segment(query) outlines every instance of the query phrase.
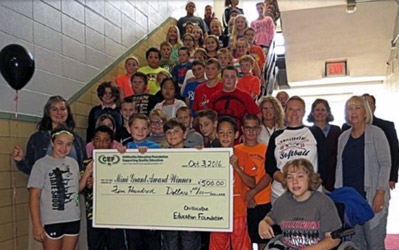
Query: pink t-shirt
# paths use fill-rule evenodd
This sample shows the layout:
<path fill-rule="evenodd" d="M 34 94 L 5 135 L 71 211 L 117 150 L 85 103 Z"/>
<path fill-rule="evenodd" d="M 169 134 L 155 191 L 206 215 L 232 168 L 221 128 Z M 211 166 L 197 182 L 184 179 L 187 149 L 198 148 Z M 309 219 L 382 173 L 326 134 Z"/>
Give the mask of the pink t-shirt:
<path fill-rule="evenodd" d="M 275 26 L 272 18 L 268 16 L 263 17 L 265 18 L 259 20 L 257 19 L 251 22 L 251 27 L 255 29 L 255 44 L 261 46 L 265 46 L 269 47 L 272 40 L 273 40 L 274 36 Z"/>

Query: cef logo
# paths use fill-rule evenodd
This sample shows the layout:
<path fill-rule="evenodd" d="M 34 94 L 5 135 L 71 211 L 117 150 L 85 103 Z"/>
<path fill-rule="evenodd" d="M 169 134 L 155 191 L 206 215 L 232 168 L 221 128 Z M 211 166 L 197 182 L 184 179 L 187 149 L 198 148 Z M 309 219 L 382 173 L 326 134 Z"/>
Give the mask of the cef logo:
<path fill-rule="evenodd" d="M 110 166 L 114 164 L 116 164 L 120 161 L 120 157 L 117 155 L 108 156 L 104 155 L 100 155 L 98 159 L 101 164 L 108 164 L 106 165 Z"/>

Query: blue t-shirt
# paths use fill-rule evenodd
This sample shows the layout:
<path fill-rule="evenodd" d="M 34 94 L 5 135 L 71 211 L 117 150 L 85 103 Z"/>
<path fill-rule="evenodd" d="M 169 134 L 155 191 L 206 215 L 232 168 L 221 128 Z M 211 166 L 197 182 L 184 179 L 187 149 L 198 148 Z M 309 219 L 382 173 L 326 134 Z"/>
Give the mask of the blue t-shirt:
<path fill-rule="evenodd" d="M 343 174 L 343 186 L 353 187 L 358 193 L 364 197 L 366 197 L 366 193 L 364 190 L 364 172 L 365 159 L 364 155 L 365 143 L 365 138 L 364 134 L 358 138 L 354 138 L 350 136 L 345 146 L 342 154 Z"/>
<path fill-rule="evenodd" d="M 188 98 L 189 100 L 189 107 L 192 111 L 192 106 L 194 101 L 195 89 L 203 82 L 194 81 L 193 82 L 189 82 L 184 89 L 183 96 L 184 98 Z"/>
<path fill-rule="evenodd" d="M 145 146 L 145 147 L 154 149 L 156 148 L 160 148 L 162 147 L 158 144 L 149 140 L 147 140 L 143 142 L 130 142 L 127 144 L 127 148 L 130 149 L 135 149 L 140 146 Z"/>
<path fill-rule="evenodd" d="M 180 63 L 175 66 L 172 71 L 173 80 L 177 82 L 178 83 L 182 84 L 184 81 L 186 74 L 189 69 L 191 69 L 191 62 L 188 62 L 184 64 L 180 64 Z"/>

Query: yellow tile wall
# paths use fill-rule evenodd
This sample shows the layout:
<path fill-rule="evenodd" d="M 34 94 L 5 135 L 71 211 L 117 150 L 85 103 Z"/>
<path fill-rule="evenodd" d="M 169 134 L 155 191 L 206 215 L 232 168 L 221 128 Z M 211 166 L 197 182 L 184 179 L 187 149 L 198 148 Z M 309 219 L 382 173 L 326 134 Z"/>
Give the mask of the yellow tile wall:
<path fill-rule="evenodd" d="M 28 210 L 28 191 L 26 188 L 28 176 L 17 170 L 14 163 L 10 159 L 10 154 L 15 144 L 24 149 L 26 148 L 26 143 L 29 137 L 36 129 L 37 122 L 26 122 L 4 119 L 0 119 L 0 250 L 26 250 L 28 247 L 28 241 L 30 236 L 28 230 Z M 104 81 L 114 81 L 116 76 L 125 72 L 124 65 L 124 59 L 119 63 L 78 98 L 75 102 L 71 103 L 71 109 L 75 116 L 75 120 L 77 125 L 75 131 L 84 138 L 86 133 L 88 113 L 92 107 L 99 104 L 96 89 L 99 84 Z M 173 20 L 164 23 L 164 28 L 160 28 L 150 37 L 148 42 L 143 42 L 128 56 L 133 55 L 139 58 L 140 66 L 146 65 L 145 57 L 145 53 L 148 48 L 154 46 L 159 48 L 159 44 L 163 41 L 166 36 L 166 32 L 169 25 L 177 23 Z M 14 177 L 16 186 L 16 204 L 13 203 L 14 197 L 13 193 L 14 187 Z"/>

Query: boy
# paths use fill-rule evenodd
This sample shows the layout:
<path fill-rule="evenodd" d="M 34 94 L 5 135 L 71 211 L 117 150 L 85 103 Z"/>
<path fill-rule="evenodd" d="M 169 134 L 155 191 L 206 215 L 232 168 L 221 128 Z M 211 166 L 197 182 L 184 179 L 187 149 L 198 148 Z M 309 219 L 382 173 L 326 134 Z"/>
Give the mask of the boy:
<path fill-rule="evenodd" d="M 134 141 L 127 144 L 126 148 L 131 149 L 139 149 L 140 152 L 145 152 L 149 148 L 161 148 L 161 146 L 153 142 L 148 140 L 147 137 L 150 132 L 150 120 L 146 115 L 142 114 L 133 114 L 129 121 L 129 131 Z M 126 235 L 128 246 L 128 250 L 141 249 L 153 250 L 157 250 L 161 249 L 161 239 L 160 232 L 155 230 L 142 230 L 130 229 L 126 231 Z M 118 151 L 122 153 L 124 149 L 118 149 Z"/>
<path fill-rule="evenodd" d="M 119 250 L 124 249 L 124 234 L 123 230 L 119 229 L 97 228 L 92 228 L 92 224 L 93 196 L 93 191 L 92 187 L 93 183 L 93 178 L 90 176 L 87 180 L 85 189 L 82 190 L 85 196 L 86 213 L 87 219 L 87 238 L 88 246 L 89 250 L 100 249 L 104 249 L 104 247 L 110 250 Z M 94 149 L 112 149 L 112 143 L 114 139 L 114 134 L 111 128 L 103 125 L 96 128 L 94 132 L 93 145 Z M 84 161 L 88 164 L 92 159 Z M 81 175 L 83 175 L 84 171 L 81 171 Z"/>
<path fill-rule="evenodd" d="M 259 69 L 263 69 L 264 64 L 266 59 L 265 58 L 265 53 L 263 49 L 259 46 L 254 44 L 255 30 L 251 27 L 247 27 L 244 32 L 244 36 L 247 41 L 249 48 L 249 53 L 255 60 Z"/>
<path fill-rule="evenodd" d="M 167 142 L 166 141 L 164 132 L 163 128 L 163 124 L 165 124 L 168 118 L 166 112 L 161 109 L 154 109 L 150 112 L 149 116 L 151 127 L 151 132 L 148 138 L 148 140 L 149 140 L 158 144 L 163 148 L 167 148 L 169 146 Z"/>
<path fill-rule="evenodd" d="M 128 144 L 126 143 L 132 141 L 132 139 L 129 132 L 128 131 L 128 125 L 130 117 L 135 113 L 135 103 L 130 99 L 132 98 L 125 98 L 121 103 L 121 113 L 123 120 L 123 125 L 120 129 L 116 131 L 116 135 L 115 139 L 123 145 L 124 145 Z"/>
<path fill-rule="evenodd" d="M 159 49 L 152 47 L 146 51 L 146 58 L 148 65 L 143 67 L 139 68 L 138 72 L 144 73 L 148 78 L 149 93 L 153 95 L 154 95 L 160 90 L 160 86 L 158 84 L 156 80 L 157 74 L 162 71 L 166 71 L 165 69 L 159 66 L 160 61 L 161 57 L 161 53 Z"/>
<path fill-rule="evenodd" d="M 160 62 L 160 67 L 164 68 L 166 70 L 170 73 L 172 73 L 172 70 L 175 65 L 176 65 L 176 61 L 170 58 L 172 53 L 173 47 L 169 42 L 165 41 L 160 44 L 160 49 L 162 57 L 162 58 Z"/>
<path fill-rule="evenodd" d="M 164 249 L 168 249 L 172 250 L 177 249 L 198 249 L 201 244 L 201 236 L 199 232 L 185 231 L 163 231 L 163 239 L 162 241 Z M 184 148 L 184 145 L 186 133 L 186 126 L 181 122 L 174 118 L 167 121 L 164 125 L 164 129 L 166 140 L 170 146 L 170 148 Z"/>
<path fill-rule="evenodd" d="M 251 26 L 254 30 L 255 36 L 255 42 L 254 44 L 258 45 L 267 51 L 274 37 L 274 31 L 275 27 L 273 19 L 269 16 L 265 16 L 264 13 L 264 2 L 260 2 L 256 4 L 256 8 L 259 15 L 257 19 L 251 22 Z"/>
<path fill-rule="evenodd" d="M 281 249 L 306 249 L 332 249 L 339 244 L 340 239 L 332 239 L 330 233 L 341 227 L 341 222 L 336 207 L 332 200 L 322 193 L 316 190 L 320 185 L 322 181 L 318 174 L 314 170 L 312 164 L 307 160 L 302 158 L 287 162 L 283 167 L 284 185 L 287 191 L 277 199 L 272 209 L 264 219 L 259 224 L 259 234 L 262 239 L 269 239 L 275 236 L 271 226 L 275 224 L 279 224 L 283 233 L 280 239 Z"/>
<path fill-rule="evenodd" d="M 175 66 L 173 68 L 172 72 L 173 80 L 177 82 L 179 87 L 179 91 L 175 91 L 180 94 L 180 88 L 182 87 L 186 74 L 189 69 L 191 69 L 191 64 L 189 61 L 190 53 L 188 48 L 186 47 L 182 47 L 178 49 L 178 57 L 179 63 Z"/>
<path fill-rule="evenodd" d="M 239 60 L 241 71 L 243 75 L 238 81 L 237 88 L 249 94 L 255 99 L 260 95 L 260 82 L 258 77 L 253 75 L 252 72 L 255 61 L 253 57 L 249 55 L 245 55 L 239 58 Z"/>
<path fill-rule="evenodd" d="M 233 190 L 234 194 L 233 207 L 233 232 L 229 233 L 221 232 L 211 232 L 210 237 L 210 249 L 222 249 L 226 250 L 230 249 L 230 244 L 233 250 L 252 250 L 247 229 L 247 215 L 246 210 L 247 204 L 245 196 L 247 188 L 255 188 L 254 165 L 247 153 L 235 148 L 234 151 L 234 155 L 231 156 L 230 161 L 234 171 L 234 185 Z M 236 122 L 230 117 L 225 116 L 220 118 L 217 127 L 217 136 L 222 147 L 229 148 L 234 146 L 234 142 L 239 136 Z"/>
<path fill-rule="evenodd" d="M 211 97 L 209 101 L 209 108 L 214 110 L 220 116 L 228 115 L 234 118 L 239 127 L 241 127 L 241 120 L 247 113 L 252 114 L 259 114 L 260 112 L 259 108 L 256 104 L 252 97 L 247 93 L 240 90 L 236 88 L 238 77 L 238 73 L 234 66 L 227 66 L 222 72 L 222 89 L 214 93 Z"/>
<path fill-rule="evenodd" d="M 90 143 L 94 135 L 95 125 L 98 118 L 103 114 L 110 114 L 114 119 L 116 123 L 116 128 L 119 129 L 122 125 L 122 118 L 119 109 L 116 104 L 116 102 L 119 98 L 119 92 L 117 88 L 113 83 L 109 82 L 103 82 L 98 86 L 97 91 L 97 95 L 100 100 L 100 105 L 94 106 L 90 111 L 88 119 L 88 124 L 86 136 L 86 143 Z"/>
<path fill-rule="evenodd" d="M 192 115 L 190 108 L 186 107 L 181 107 L 177 110 L 176 114 L 176 118 L 185 126 L 187 133 L 186 139 L 184 141 L 184 147 L 189 148 L 203 147 L 204 144 L 203 137 L 200 133 L 196 132 L 192 127 L 193 118 Z"/>
<path fill-rule="evenodd" d="M 267 148 L 266 144 L 258 143 L 257 139 L 261 129 L 261 121 L 257 115 L 247 114 L 249 115 L 244 116 L 242 123 L 243 123 L 242 129 L 243 131 L 244 143 L 238 145 L 234 147 L 248 153 L 251 159 L 256 165 L 256 176 L 255 174 L 256 186 L 254 189 L 247 191 L 246 197 L 248 204 L 247 209 L 248 231 L 252 243 L 258 243 L 258 249 L 264 249 L 268 241 L 260 238 L 258 232 L 258 223 L 264 218 L 271 208 L 271 188 L 270 183 L 271 179 L 265 172 L 264 165 L 266 152 Z"/>
<path fill-rule="evenodd" d="M 205 71 L 205 67 L 204 63 L 197 60 L 194 60 L 192 64 L 192 71 L 194 75 L 194 79 L 190 81 L 190 79 L 188 82 L 185 87 L 182 95 L 185 99 L 185 101 L 186 105 L 192 109 L 193 103 L 194 101 L 195 89 L 201 84 L 205 81 L 205 77 L 204 73 Z"/>
<path fill-rule="evenodd" d="M 212 110 L 208 109 L 204 110 L 201 110 L 198 114 L 198 119 L 199 127 L 200 131 L 204 138 L 204 147 L 220 147 L 220 143 L 216 137 L 216 130 L 218 121 L 218 117 L 216 112 Z"/>
<path fill-rule="evenodd" d="M 198 113 L 200 110 L 207 109 L 209 104 L 209 99 L 211 95 L 217 91 L 222 89 L 222 84 L 218 80 L 218 75 L 220 72 L 220 64 L 218 60 L 211 58 L 206 61 L 205 68 L 205 73 L 207 77 L 207 81 L 201 84 L 196 88 L 194 97 L 193 110 Z"/>
<path fill-rule="evenodd" d="M 233 58 L 230 51 L 226 48 L 222 48 L 217 51 L 217 58 L 219 61 L 222 69 L 229 65 L 233 65 Z"/>
<path fill-rule="evenodd" d="M 131 80 L 132 88 L 135 94 L 131 97 L 125 98 L 125 101 L 134 102 L 135 104 L 135 109 L 136 113 L 140 113 L 143 114 L 148 115 L 149 113 L 154 107 L 157 102 L 157 98 L 155 96 L 145 92 L 147 88 L 148 83 L 148 79 L 146 75 L 145 74 L 140 72 L 135 72 L 137 73 L 133 74 Z"/>

